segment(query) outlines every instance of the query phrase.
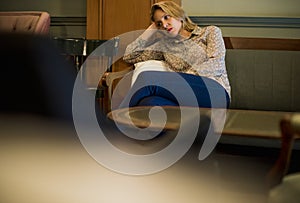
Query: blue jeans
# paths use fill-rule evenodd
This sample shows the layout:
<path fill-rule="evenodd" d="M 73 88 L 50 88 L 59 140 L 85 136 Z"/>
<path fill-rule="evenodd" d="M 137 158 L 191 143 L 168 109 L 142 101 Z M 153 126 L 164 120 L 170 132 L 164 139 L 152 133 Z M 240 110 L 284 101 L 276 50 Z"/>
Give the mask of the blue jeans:
<path fill-rule="evenodd" d="M 230 98 L 224 87 L 217 82 L 209 78 L 190 74 L 173 72 L 149 71 L 145 71 L 138 76 L 134 84 L 127 95 L 122 102 L 120 106 L 121 108 L 125 107 L 142 106 L 186 106 L 210 108 L 228 108 L 230 103 Z"/>

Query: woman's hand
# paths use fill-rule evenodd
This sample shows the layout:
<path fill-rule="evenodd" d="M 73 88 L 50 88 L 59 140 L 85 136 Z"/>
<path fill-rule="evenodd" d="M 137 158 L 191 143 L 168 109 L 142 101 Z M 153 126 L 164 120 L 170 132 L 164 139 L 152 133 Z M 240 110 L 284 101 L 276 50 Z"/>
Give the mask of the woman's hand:
<path fill-rule="evenodd" d="M 153 21 L 151 24 L 147 29 L 148 31 L 148 29 L 151 30 L 152 29 L 153 30 L 157 30 L 158 29 L 155 23 Z"/>
<path fill-rule="evenodd" d="M 156 33 L 158 29 L 155 23 L 153 22 L 145 31 L 141 36 L 142 39 L 147 40 L 155 33 Z"/>

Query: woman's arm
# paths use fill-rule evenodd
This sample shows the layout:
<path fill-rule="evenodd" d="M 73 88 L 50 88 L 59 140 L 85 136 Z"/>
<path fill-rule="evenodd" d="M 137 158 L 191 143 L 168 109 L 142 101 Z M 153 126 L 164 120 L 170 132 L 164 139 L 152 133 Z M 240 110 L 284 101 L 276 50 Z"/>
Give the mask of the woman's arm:
<path fill-rule="evenodd" d="M 225 58 L 226 50 L 222 35 L 220 28 L 219 28 L 215 26 L 209 26 L 207 31 L 206 44 L 207 44 L 206 49 L 206 51 L 208 59 L 201 64 L 195 68 L 193 66 L 193 70 L 197 71 L 199 75 L 203 76 L 208 77 L 217 81 L 224 87 L 229 95 L 230 96 L 231 89 L 227 73 L 225 62 Z"/>
<path fill-rule="evenodd" d="M 222 35 L 221 29 L 215 26 L 208 26 L 206 32 L 207 32 L 206 37 L 206 52 L 208 59 L 204 62 L 196 67 L 192 67 L 201 75 L 202 75 L 210 77 L 220 77 L 224 74 L 226 74 L 225 59 L 226 50 Z"/>
<path fill-rule="evenodd" d="M 143 61 L 152 60 L 150 59 L 157 60 L 162 60 L 163 56 L 162 56 L 161 52 L 155 51 L 154 47 L 150 48 L 155 42 L 155 38 L 156 40 L 155 34 L 157 33 L 157 29 L 155 23 L 152 23 L 137 39 L 127 46 L 123 59 L 125 62 L 134 64 L 135 63 Z"/>

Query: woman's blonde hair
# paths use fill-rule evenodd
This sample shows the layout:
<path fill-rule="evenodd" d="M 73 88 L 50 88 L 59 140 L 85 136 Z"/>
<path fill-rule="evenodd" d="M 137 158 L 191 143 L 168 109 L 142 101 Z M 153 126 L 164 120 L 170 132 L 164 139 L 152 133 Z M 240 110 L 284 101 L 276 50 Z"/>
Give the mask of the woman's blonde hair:
<path fill-rule="evenodd" d="M 193 22 L 191 20 L 186 14 L 184 10 L 179 5 L 172 1 L 162 1 L 152 5 L 150 14 L 151 20 L 152 21 L 154 22 L 154 14 L 156 10 L 160 9 L 167 14 L 176 19 L 181 21 L 182 23 L 183 29 L 187 30 L 187 31 L 191 32 L 195 29 L 197 25 Z"/>

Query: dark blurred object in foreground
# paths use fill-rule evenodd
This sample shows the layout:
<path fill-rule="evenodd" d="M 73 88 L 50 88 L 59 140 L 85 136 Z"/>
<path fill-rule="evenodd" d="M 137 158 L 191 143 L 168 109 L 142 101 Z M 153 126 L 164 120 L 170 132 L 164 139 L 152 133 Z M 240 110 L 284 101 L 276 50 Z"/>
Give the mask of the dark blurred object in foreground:
<path fill-rule="evenodd" d="M 0 33 L 0 43 L 1 47 L 0 54 L 1 63 L 0 86 L 0 113 L 27 113 L 40 115 L 48 117 L 67 119 L 72 119 L 72 98 L 73 86 L 76 75 L 75 70 L 66 63 L 53 43 L 48 37 L 38 36 L 27 34 L 4 33 Z"/>

